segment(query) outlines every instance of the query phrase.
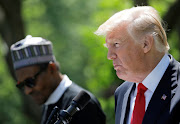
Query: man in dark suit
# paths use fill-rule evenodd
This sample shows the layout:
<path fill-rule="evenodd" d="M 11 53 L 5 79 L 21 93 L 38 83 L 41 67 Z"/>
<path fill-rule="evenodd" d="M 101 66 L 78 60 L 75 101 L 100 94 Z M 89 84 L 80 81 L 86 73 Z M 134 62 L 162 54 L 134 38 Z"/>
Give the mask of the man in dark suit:
<path fill-rule="evenodd" d="M 157 12 L 153 7 L 147 6 L 138 6 L 140 7 L 135 7 L 121 11 L 115 14 L 103 24 L 99 27 L 95 34 L 100 35 L 106 35 L 106 44 L 105 44 L 108 49 L 108 59 L 113 60 L 113 65 L 117 75 L 120 78 L 126 81 L 116 89 L 115 94 L 115 123 L 118 124 L 179 124 L 180 120 L 178 116 L 180 115 L 180 63 L 173 58 L 172 55 L 168 54 L 169 47 L 165 31 L 162 26 L 160 18 Z"/>
<path fill-rule="evenodd" d="M 104 112 L 103 112 L 99 102 L 92 93 L 91 93 L 77 85 L 70 80 L 67 75 L 60 74 L 59 66 L 53 54 L 52 43 L 49 41 L 40 37 L 27 36 L 26 38 L 12 45 L 11 48 L 12 58 L 17 79 L 18 83 L 17 82 L 17 87 L 21 89 L 26 95 L 30 95 L 37 104 L 42 105 L 43 103 L 44 107 L 43 114 L 41 123 L 44 124 L 46 123 L 49 116 L 55 106 L 57 106 L 61 110 L 66 110 L 71 103 L 73 98 L 82 90 L 86 91 L 90 95 L 91 99 L 84 109 L 76 113 L 75 114 L 69 124 L 106 124 L 106 118 Z"/>

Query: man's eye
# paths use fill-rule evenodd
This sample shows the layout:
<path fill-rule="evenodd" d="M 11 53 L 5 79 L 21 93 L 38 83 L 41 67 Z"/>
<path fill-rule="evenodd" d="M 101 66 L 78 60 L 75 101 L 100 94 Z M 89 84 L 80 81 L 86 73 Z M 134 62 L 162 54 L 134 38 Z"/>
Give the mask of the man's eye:
<path fill-rule="evenodd" d="M 119 43 L 114 43 L 115 48 L 116 47 L 119 47 L 120 46 Z"/>

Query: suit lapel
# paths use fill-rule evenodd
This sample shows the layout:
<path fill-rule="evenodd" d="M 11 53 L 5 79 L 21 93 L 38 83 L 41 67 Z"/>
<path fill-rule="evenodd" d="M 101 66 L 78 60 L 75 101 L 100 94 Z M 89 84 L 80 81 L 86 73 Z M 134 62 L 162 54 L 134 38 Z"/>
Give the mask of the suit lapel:
<path fill-rule="evenodd" d="M 169 111 L 170 107 L 170 103 L 171 99 L 172 98 L 174 93 L 173 89 L 177 88 L 176 87 L 177 72 L 175 71 L 177 70 L 175 66 L 174 65 L 174 60 L 171 56 L 171 60 L 169 65 L 166 71 L 158 85 L 150 101 L 147 109 L 143 120 L 143 124 L 154 124 L 158 120 L 161 115 L 162 117 L 161 112 L 164 111 Z M 166 118 L 163 119 L 166 120 Z"/>
<path fill-rule="evenodd" d="M 128 112 L 127 114 L 128 111 L 129 113 L 129 105 L 128 105 L 130 101 L 128 101 L 131 93 L 133 90 L 134 88 L 135 90 L 135 84 L 132 84 L 127 91 L 124 96 L 122 107 L 121 116 L 120 124 L 124 124 L 127 119 Z"/>
<path fill-rule="evenodd" d="M 171 94 L 170 91 L 170 87 L 167 87 L 168 84 L 169 86 L 168 82 L 165 79 L 165 77 L 163 81 L 162 79 L 161 81 L 154 93 L 150 101 L 147 109 L 143 120 L 143 124 L 154 124 L 159 116 L 161 111 L 163 111 L 163 110 L 166 106 L 169 102 L 170 103 Z M 164 95 L 164 99 L 163 97 Z"/>

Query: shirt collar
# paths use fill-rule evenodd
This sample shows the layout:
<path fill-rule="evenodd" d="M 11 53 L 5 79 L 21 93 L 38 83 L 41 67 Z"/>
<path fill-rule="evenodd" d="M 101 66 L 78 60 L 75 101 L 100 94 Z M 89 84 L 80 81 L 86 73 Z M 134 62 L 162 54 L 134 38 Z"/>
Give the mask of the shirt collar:
<path fill-rule="evenodd" d="M 143 85 L 147 87 L 150 91 L 154 92 L 161 79 L 165 72 L 170 62 L 170 59 L 166 53 L 158 64 L 146 78 L 142 81 Z"/>
<path fill-rule="evenodd" d="M 61 97 L 65 91 L 72 83 L 72 82 L 68 77 L 67 75 L 64 75 L 63 79 L 58 86 L 49 97 L 48 100 L 43 104 L 47 105 L 56 103 Z"/>

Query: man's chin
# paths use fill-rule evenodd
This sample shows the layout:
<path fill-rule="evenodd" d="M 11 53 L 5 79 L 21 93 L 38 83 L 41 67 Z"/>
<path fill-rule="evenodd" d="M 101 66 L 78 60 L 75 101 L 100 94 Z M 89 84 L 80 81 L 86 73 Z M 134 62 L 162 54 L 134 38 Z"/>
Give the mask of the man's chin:
<path fill-rule="evenodd" d="M 40 105 L 44 104 L 44 101 L 41 100 L 33 97 L 32 98 L 37 105 Z"/>
<path fill-rule="evenodd" d="M 116 74 L 119 79 L 125 80 L 125 76 L 121 73 L 123 72 L 117 71 L 116 70 Z"/>
<path fill-rule="evenodd" d="M 36 102 L 37 105 L 41 106 L 43 103 L 44 102 Z"/>

